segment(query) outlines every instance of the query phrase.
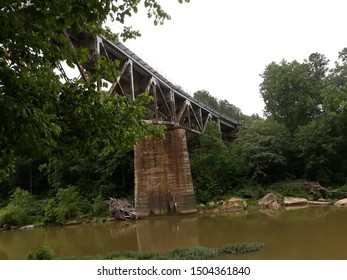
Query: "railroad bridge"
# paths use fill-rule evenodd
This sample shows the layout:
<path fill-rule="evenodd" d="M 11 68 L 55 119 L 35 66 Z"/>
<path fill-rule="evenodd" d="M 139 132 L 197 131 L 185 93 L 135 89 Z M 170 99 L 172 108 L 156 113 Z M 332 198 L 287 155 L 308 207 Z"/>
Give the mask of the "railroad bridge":
<path fill-rule="evenodd" d="M 81 47 L 89 49 L 91 56 L 90 62 L 102 55 L 111 60 L 120 60 L 120 73 L 111 84 L 108 94 L 117 94 L 125 96 L 129 102 L 145 91 L 149 92 L 153 97 L 153 102 L 149 106 L 152 112 L 152 116 L 148 121 L 154 124 L 168 126 L 164 138 L 153 138 L 140 141 L 135 147 L 135 206 L 137 211 L 143 214 L 187 213 L 195 212 L 195 198 L 188 153 L 186 131 L 201 134 L 209 121 L 213 120 L 218 123 L 224 137 L 232 137 L 234 131 L 240 123 L 209 108 L 169 81 L 134 53 L 121 43 L 114 43 L 100 36 L 94 37 L 88 34 L 82 34 L 74 35 L 65 31 L 65 35 L 72 47 Z M 88 80 L 84 70 L 88 68 L 88 64 L 82 65 L 75 61 L 83 79 Z"/>

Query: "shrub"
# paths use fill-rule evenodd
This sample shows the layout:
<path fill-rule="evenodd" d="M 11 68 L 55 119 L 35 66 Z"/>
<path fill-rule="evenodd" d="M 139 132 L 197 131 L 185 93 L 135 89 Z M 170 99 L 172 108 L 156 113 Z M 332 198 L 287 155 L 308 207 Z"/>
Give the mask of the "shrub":
<path fill-rule="evenodd" d="M 329 189 L 327 193 L 327 198 L 332 199 L 342 199 L 346 197 L 347 197 L 347 185 L 345 185 L 340 187 L 332 189 Z"/>
<path fill-rule="evenodd" d="M 49 199 L 45 207 L 44 208 L 44 222 L 46 223 L 53 224 L 57 223 L 57 206 L 55 201 L 54 198 L 50 198 L 52 199 Z"/>
<path fill-rule="evenodd" d="M 56 215 L 56 219 L 57 223 L 63 223 L 68 219 L 75 218 L 79 210 L 79 194 L 75 188 L 71 186 L 70 187 L 63 189 L 58 189 L 56 196 L 57 200 L 57 208 L 55 209 Z"/>
<path fill-rule="evenodd" d="M 27 259 L 30 260 L 52 260 L 54 255 L 52 251 L 46 247 L 43 246 L 38 249 L 30 252 L 29 253 L 27 256 Z"/>
<path fill-rule="evenodd" d="M 101 195 L 98 195 L 95 199 L 92 208 L 92 212 L 94 216 L 99 216 L 97 217 L 105 216 L 106 214 L 106 210 L 107 210 L 105 201 L 104 200 Z"/>
<path fill-rule="evenodd" d="M 242 254 L 257 251 L 261 250 L 264 246 L 264 244 L 262 243 L 237 243 L 235 244 L 227 244 L 219 248 L 219 253 L 222 254 Z"/>
<path fill-rule="evenodd" d="M 215 257 L 219 254 L 219 252 L 217 248 L 197 247 L 194 247 L 190 248 L 177 248 L 172 250 L 166 255 L 164 259 L 168 259 L 187 260 L 202 260 L 209 259 Z"/>
<path fill-rule="evenodd" d="M 18 188 L 17 188 L 11 196 L 9 204 L 4 208 L 0 212 L 0 226 L 3 227 L 4 225 L 11 226 L 21 226 L 29 224 L 34 222 L 37 218 L 41 212 L 38 204 L 35 199 L 28 191 Z"/>

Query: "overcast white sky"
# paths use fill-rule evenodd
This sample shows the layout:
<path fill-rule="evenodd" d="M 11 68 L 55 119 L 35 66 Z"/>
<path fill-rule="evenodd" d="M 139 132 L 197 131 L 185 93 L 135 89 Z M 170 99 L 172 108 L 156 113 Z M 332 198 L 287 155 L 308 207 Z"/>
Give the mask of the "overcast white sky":
<path fill-rule="evenodd" d="M 162 0 L 160 5 L 171 15 L 172 19 L 161 26 L 154 26 L 152 20 L 148 20 L 145 14 L 140 12 L 129 20 L 125 25 L 131 25 L 140 30 L 143 36 L 135 40 L 129 40 L 124 44 L 133 51 L 145 61 L 171 81 L 185 89 L 191 95 L 198 90 L 205 89 L 219 99 L 225 99 L 240 108 L 244 114 L 263 113 L 264 105 L 259 92 L 259 85 L 262 81 L 260 75 L 271 61 L 279 62 L 283 59 L 290 61 L 295 59 L 301 62 L 313 52 L 323 53 L 332 63 L 336 60 L 339 52 L 347 45 L 347 2 L 342 0 L 196 0 L 180 5 L 177 0 Z M 121 30 L 115 24 L 109 25 L 116 31 Z"/>

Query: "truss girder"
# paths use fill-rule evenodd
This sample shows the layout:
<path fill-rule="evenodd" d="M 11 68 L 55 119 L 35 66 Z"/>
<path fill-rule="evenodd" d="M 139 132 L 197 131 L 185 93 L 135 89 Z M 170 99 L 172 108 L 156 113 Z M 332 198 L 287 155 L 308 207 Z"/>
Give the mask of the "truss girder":
<path fill-rule="evenodd" d="M 114 43 L 102 37 L 93 38 L 92 36 L 85 36 L 83 44 L 76 42 L 79 46 L 83 45 L 88 47 L 93 46 L 90 52 L 97 56 L 103 55 L 108 59 L 116 59 L 120 61 L 120 69 L 119 74 L 113 81 L 109 81 L 111 86 L 108 92 L 111 95 L 117 94 L 126 96 L 129 100 L 134 100 L 139 93 L 148 92 L 153 98 L 153 103 L 148 107 L 153 111 L 153 115 L 148 121 L 157 124 L 183 128 L 198 133 L 202 133 L 206 127 L 207 122 L 213 120 L 219 123 L 222 130 L 229 132 L 234 130 L 240 123 L 215 111 L 201 103 L 169 81 L 130 50 L 121 43 Z M 77 64 L 81 74 L 86 81 L 90 81 L 88 77 L 85 73 L 83 66 L 77 62 Z M 70 45 L 73 46 L 72 40 L 67 33 L 64 33 L 68 40 Z"/>

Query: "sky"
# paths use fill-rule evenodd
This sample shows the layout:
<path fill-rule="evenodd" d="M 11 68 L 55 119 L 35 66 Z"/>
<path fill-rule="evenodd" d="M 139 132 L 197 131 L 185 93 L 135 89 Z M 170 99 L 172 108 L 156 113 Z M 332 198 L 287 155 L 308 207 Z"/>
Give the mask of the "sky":
<path fill-rule="evenodd" d="M 262 81 L 261 75 L 264 71 L 266 66 L 272 62 L 279 62 L 283 59 L 289 61 L 297 60 L 301 62 L 309 57 L 310 53 L 318 52 L 325 55 L 332 63 L 337 60 L 338 52 L 347 46 L 347 2 L 343 0 L 224 0 L 191 0 L 190 3 L 179 4 L 177 0 L 158 0 L 164 10 L 170 14 L 171 20 L 161 25 L 154 26 L 153 20 L 148 19 L 143 8 L 138 13 L 125 22 L 125 26 L 132 26 L 140 31 L 142 36 L 134 40 L 127 40 L 124 44 L 151 66 L 172 82 L 180 86 L 190 95 L 199 90 L 207 90 L 213 96 L 222 100 L 227 100 L 241 109 L 244 114 L 249 115 L 256 113 L 263 116 L 264 103 L 260 95 L 259 85 Z M 119 32 L 122 28 L 114 22 L 108 25 L 114 32 Z"/>

